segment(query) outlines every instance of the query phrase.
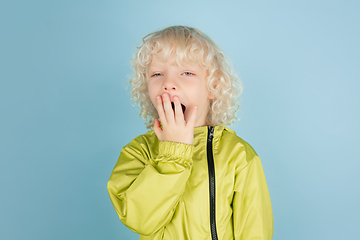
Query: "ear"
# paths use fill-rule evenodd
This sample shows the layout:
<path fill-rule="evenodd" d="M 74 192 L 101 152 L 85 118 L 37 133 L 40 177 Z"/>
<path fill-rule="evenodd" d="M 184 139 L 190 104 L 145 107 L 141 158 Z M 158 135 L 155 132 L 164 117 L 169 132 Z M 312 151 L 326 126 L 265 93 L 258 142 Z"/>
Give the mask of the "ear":
<path fill-rule="evenodd" d="M 208 94 L 208 99 L 214 99 L 215 96 L 211 93 Z"/>
<path fill-rule="evenodd" d="M 208 99 L 214 99 L 215 97 L 215 95 L 213 93 L 209 92 Z M 214 82 L 212 87 L 214 88 L 212 89 L 216 89 L 219 82 L 219 80 L 215 81 L 217 82 Z"/>

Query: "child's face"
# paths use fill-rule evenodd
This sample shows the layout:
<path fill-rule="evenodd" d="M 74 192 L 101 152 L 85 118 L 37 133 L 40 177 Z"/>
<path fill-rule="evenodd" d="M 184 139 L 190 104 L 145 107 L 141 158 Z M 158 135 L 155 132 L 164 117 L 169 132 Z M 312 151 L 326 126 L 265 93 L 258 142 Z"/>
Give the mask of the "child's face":
<path fill-rule="evenodd" d="M 210 99 L 213 97 L 207 89 L 206 84 L 207 71 L 202 68 L 198 65 L 191 65 L 184 60 L 181 64 L 183 66 L 178 66 L 175 60 L 175 64 L 173 64 L 173 57 L 169 57 L 166 61 L 161 61 L 162 54 L 153 54 L 151 62 L 149 66 L 147 81 L 149 94 L 151 100 L 155 107 L 156 104 L 156 97 L 160 95 L 161 96 L 165 93 L 169 94 L 171 102 L 174 102 L 173 97 L 178 96 L 180 100 L 181 104 L 185 106 L 184 117 L 187 123 L 192 113 L 192 108 L 196 105 L 198 108 L 198 112 L 195 124 L 195 127 L 199 126 L 203 126 L 207 124 L 206 119 L 210 106 Z"/>

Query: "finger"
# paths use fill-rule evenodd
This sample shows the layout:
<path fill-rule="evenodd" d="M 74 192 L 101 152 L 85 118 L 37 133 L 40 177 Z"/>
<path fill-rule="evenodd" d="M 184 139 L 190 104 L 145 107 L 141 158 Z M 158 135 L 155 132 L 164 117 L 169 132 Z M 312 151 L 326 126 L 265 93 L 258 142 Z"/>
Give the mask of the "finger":
<path fill-rule="evenodd" d="M 175 112 L 175 119 L 177 122 L 180 121 L 184 121 L 184 116 L 181 105 L 180 100 L 178 96 L 174 96 Z"/>
<path fill-rule="evenodd" d="M 166 119 L 168 123 L 172 123 L 175 122 L 173 109 L 172 109 L 170 97 L 167 93 L 166 93 L 162 95 L 163 103 L 163 107 L 165 111 Z"/>
<path fill-rule="evenodd" d="M 156 108 L 161 122 L 163 123 L 167 122 L 166 121 L 165 111 L 164 110 L 162 101 L 161 96 L 157 96 L 156 99 Z"/>
<path fill-rule="evenodd" d="M 195 106 L 194 105 L 192 113 L 188 122 L 187 121 L 187 125 L 188 125 L 193 128 L 195 125 L 196 118 L 198 110 L 198 108 L 199 107 Z"/>
<path fill-rule="evenodd" d="M 156 135 L 161 142 L 161 134 L 163 130 L 162 130 L 160 122 L 158 119 L 155 119 L 154 125 L 153 129 Z"/>

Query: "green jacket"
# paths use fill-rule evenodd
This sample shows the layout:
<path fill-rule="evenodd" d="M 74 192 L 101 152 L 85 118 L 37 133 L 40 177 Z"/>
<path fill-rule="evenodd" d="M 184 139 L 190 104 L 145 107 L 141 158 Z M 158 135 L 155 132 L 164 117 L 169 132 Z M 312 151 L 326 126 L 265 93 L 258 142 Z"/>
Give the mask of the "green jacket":
<path fill-rule="evenodd" d="M 133 231 L 140 234 L 140 240 L 155 239 L 179 239 L 206 240 L 211 239 L 228 240 L 233 239 L 240 240 L 264 240 L 272 239 L 273 231 L 273 216 L 270 198 L 261 162 L 253 148 L 246 142 L 237 136 L 235 132 L 219 124 L 212 133 L 213 128 L 204 126 L 195 128 L 193 145 L 171 142 L 160 142 L 153 131 L 139 136 L 123 148 L 111 175 L 107 186 L 111 200 L 120 219 L 125 225 Z"/>

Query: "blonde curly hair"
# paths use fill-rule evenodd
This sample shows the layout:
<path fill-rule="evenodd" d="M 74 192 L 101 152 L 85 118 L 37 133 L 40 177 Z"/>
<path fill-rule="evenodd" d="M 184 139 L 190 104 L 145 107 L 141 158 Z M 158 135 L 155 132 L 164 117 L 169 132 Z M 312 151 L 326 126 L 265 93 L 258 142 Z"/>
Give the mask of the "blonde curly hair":
<path fill-rule="evenodd" d="M 210 103 L 210 110 L 207 116 L 207 124 L 213 126 L 220 124 L 229 125 L 236 119 L 235 114 L 239 107 L 237 96 L 240 95 L 242 89 L 240 80 L 233 72 L 227 56 L 223 52 L 209 37 L 197 29 L 184 26 L 172 26 L 149 34 L 143 38 L 143 44 L 138 49 L 131 62 L 134 72 L 130 80 L 132 98 L 136 104 L 139 104 L 141 108 L 140 117 L 146 120 L 146 125 L 149 130 L 153 127 L 155 119 L 159 118 L 157 111 L 149 98 L 147 84 L 148 67 L 151 62 L 153 54 L 162 52 L 164 62 L 170 55 L 174 54 L 178 66 L 184 58 L 189 63 L 193 63 L 198 64 L 208 72 L 208 76 L 206 80 L 208 89 L 213 96 Z"/>

